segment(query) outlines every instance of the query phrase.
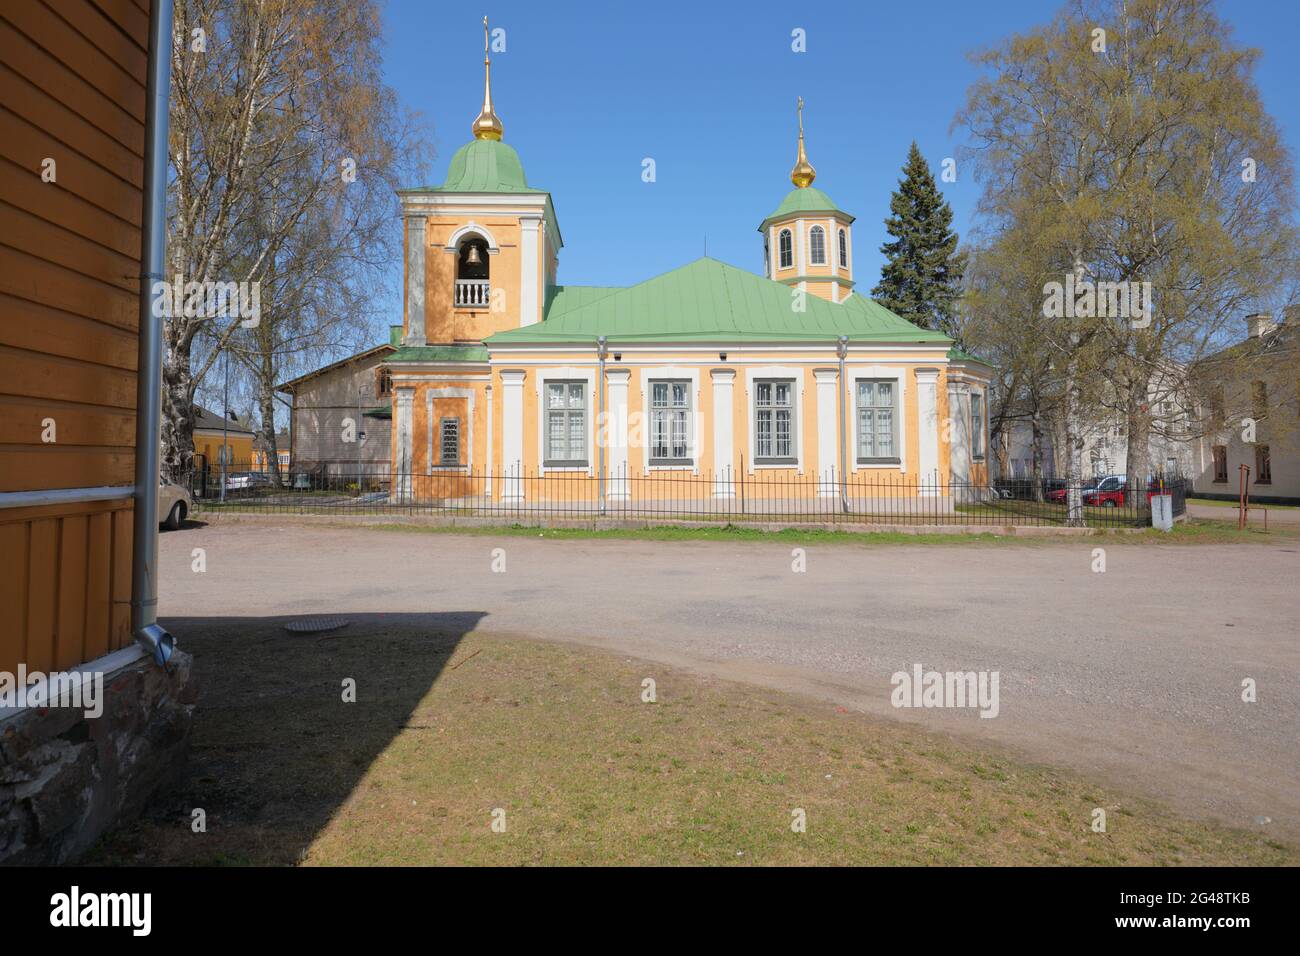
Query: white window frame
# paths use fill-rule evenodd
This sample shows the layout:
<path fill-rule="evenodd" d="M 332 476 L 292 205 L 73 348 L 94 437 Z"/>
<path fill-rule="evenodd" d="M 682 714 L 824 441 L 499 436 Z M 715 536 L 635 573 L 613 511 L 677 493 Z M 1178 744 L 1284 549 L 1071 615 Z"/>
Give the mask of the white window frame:
<path fill-rule="evenodd" d="M 793 269 L 794 261 L 794 244 L 792 231 L 787 227 L 778 231 L 777 244 L 778 252 L 777 261 L 779 270 Z M 782 242 L 788 239 L 788 246 Z"/>
<path fill-rule="evenodd" d="M 972 389 L 969 394 L 970 431 L 972 444 L 971 451 L 971 459 L 975 462 L 984 462 L 987 452 L 987 433 L 988 411 L 985 394 L 982 390 Z M 979 428 L 975 428 L 975 406 L 977 401 L 980 408 Z"/>
<path fill-rule="evenodd" d="M 580 366 L 561 366 L 540 371 L 536 378 L 536 444 L 537 466 L 541 474 L 562 472 L 594 474 L 595 450 L 595 419 L 598 406 L 596 392 L 596 373 L 593 368 Z M 562 381 L 586 381 L 587 440 L 586 445 L 588 460 L 586 465 L 567 466 L 546 465 L 547 442 L 546 423 L 546 387 L 548 382 Z"/>
<path fill-rule="evenodd" d="M 746 393 L 745 398 L 748 408 L 748 459 L 746 463 L 746 471 L 752 475 L 756 469 L 781 469 L 796 470 L 799 474 L 804 471 L 805 457 L 804 449 L 806 438 L 804 431 L 803 410 L 805 398 L 806 379 L 805 368 L 798 366 L 766 366 L 746 369 Z M 756 381 L 769 379 L 792 379 L 792 422 L 794 426 L 794 443 L 795 459 L 794 463 L 774 464 L 756 464 L 757 450 L 757 402 Z"/>
<path fill-rule="evenodd" d="M 907 436 L 910 422 L 908 414 L 907 368 L 899 366 L 850 366 L 846 370 L 847 379 L 845 397 L 846 407 L 854 410 L 854 426 L 850 433 L 853 451 L 850 456 L 850 471 L 879 469 L 896 470 L 903 474 L 907 473 Z M 857 384 L 860 379 L 893 379 L 895 383 L 895 392 L 898 411 L 896 435 L 899 463 L 860 463 L 856 409 Z"/>
<path fill-rule="evenodd" d="M 826 231 L 821 225 L 814 224 L 809 230 L 809 259 L 810 265 L 827 265 L 827 254 Z M 817 254 L 817 247 L 813 237 L 819 235 L 821 239 L 821 255 L 819 260 Z"/>
<path fill-rule="evenodd" d="M 848 269 L 847 231 L 843 226 L 837 229 L 838 253 L 838 261 L 840 269 Z"/>
<path fill-rule="evenodd" d="M 853 424 L 855 440 L 855 453 L 861 465 L 872 466 L 898 467 L 902 461 L 898 453 L 900 447 L 899 436 L 901 429 L 902 409 L 900 404 L 897 380 L 891 377 L 868 378 L 859 376 L 854 379 L 853 406 Z M 893 387 L 892 404 L 892 444 L 896 454 L 887 459 L 882 456 L 875 456 L 873 460 L 861 461 L 862 449 L 860 419 L 860 407 L 858 403 L 858 393 L 860 385 L 865 382 L 876 383 L 890 383 Z"/>
<path fill-rule="evenodd" d="M 700 465 L 701 399 L 699 369 L 674 366 L 661 366 L 641 369 L 640 383 L 644 441 L 644 471 L 675 470 L 691 469 L 694 474 L 698 474 Z M 688 418 L 688 459 L 678 463 L 660 463 L 650 464 L 652 411 L 651 401 L 652 393 L 651 384 L 656 381 L 689 381 L 690 403 Z"/>

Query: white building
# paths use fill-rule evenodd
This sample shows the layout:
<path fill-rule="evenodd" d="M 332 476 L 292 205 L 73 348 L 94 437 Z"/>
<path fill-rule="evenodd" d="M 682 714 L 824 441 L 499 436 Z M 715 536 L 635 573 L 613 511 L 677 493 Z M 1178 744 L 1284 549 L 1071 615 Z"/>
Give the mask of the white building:
<path fill-rule="evenodd" d="M 1207 429 L 1195 446 L 1194 493 L 1205 497 L 1236 499 L 1245 473 L 1249 476 L 1248 490 L 1253 500 L 1278 503 L 1300 503 L 1300 309 L 1294 306 L 1287 310 L 1287 322 L 1278 322 L 1268 313 L 1247 316 L 1247 334 L 1245 340 L 1196 364 L 1194 375 Z"/>

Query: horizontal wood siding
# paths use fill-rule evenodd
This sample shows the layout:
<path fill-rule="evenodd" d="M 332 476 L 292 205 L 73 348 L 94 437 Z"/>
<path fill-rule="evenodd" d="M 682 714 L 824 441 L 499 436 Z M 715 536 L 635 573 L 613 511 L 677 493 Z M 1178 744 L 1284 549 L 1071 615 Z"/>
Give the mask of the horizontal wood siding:
<path fill-rule="evenodd" d="M 22 0 L 0 4 L 0 492 L 131 484 L 133 480 L 136 375 L 149 6 L 147 0 Z M 0 609 L 0 670 L 14 671 L 20 662 L 35 670 L 68 669 L 130 643 L 132 503 L 127 500 L 0 510 Z M 41 174 L 46 159 L 56 162 L 56 180 L 44 183 Z"/>
<path fill-rule="evenodd" d="M 147 64 L 147 16 L 131 0 L 29 0 L 0 6 L 0 412 L 0 492 L 131 483 L 133 475 L 134 420 Z M 56 181 L 42 181 L 42 163 L 55 161 Z"/>

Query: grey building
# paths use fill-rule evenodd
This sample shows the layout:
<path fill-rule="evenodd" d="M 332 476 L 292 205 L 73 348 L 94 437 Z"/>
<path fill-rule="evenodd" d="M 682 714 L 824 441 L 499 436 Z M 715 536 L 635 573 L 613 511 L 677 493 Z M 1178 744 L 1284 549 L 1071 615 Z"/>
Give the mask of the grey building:
<path fill-rule="evenodd" d="M 289 449 L 292 470 L 295 475 L 343 476 L 356 474 L 386 478 L 391 454 L 392 391 L 390 374 L 383 364 L 396 347 L 386 343 L 361 352 L 279 385 L 276 390 L 290 396 Z"/>

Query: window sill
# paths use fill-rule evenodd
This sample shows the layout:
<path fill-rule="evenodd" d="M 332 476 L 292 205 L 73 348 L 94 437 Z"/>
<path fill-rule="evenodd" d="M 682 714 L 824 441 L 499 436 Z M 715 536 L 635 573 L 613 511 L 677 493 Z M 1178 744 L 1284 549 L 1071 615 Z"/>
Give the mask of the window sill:
<path fill-rule="evenodd" d="M 673 459 L 663 459 L 651 458 L 647 463 L 648 467 L 653 468 L 693 468 L 695 463 L 693 458 Z"/>
<path fill-rule="evenodd" d="M 548 461 L 544 461 L 542 467 L 544 471 L 571 472 L 588 472 L 591 466 L 586 462 L 578 462 L 574 461 L 566 462 L 560 461 L 554 462 Z"/>
<path fill-rule="evenodd" d="M 1228 482 L 1226 477 L 1221 479 L 1220 478 L 1216 478 L 1212 480 L 1212 484 L 1223 484 L 1227 486 Z"/>
<path fill-rule="evenodd" d="M 468 471 L 468 466 L 461 464 L 439 464 L 430 466 L 430 473 L 447 472 L 464 472 Z"/>
<path fill-rule="evenodd" d="M 1253 482 L 1254 485 L 1271 485 L 1271 478 L 1267 479 L 1258 479 Z"/>
<path fill-rule="evenodd" d="M 755 457 L 752 461 L 753 468 L 774 467 L 798 467 L 798 460 L 794 458 L 761 458 Z"/>
<path fill-rule="evenodd" d="M 901 464 L 901 458 L 858 458 L 855 463 L 860 466 L 897 467 Z"/>

